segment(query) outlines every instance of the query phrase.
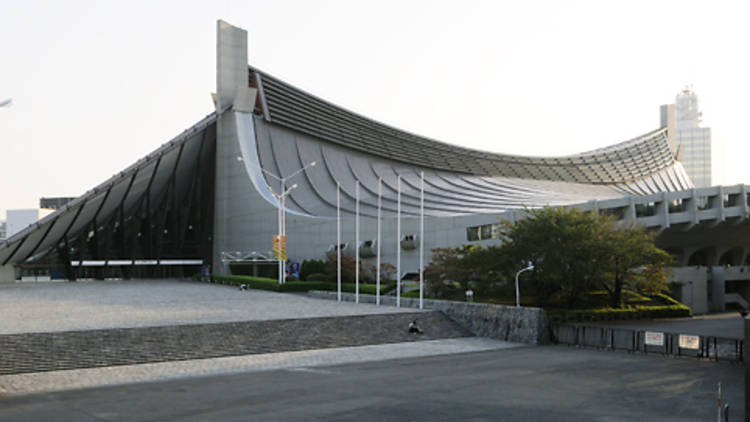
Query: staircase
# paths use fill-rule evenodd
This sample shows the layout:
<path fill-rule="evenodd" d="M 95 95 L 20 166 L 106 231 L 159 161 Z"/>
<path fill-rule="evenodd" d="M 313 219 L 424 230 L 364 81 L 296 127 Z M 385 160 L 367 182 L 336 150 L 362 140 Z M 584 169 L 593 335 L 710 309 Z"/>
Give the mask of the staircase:
<path fill-rule="evenodd" d="M 442 339 L 472 336 L 470 332 L 458 325 L 440 312 L 403 313 L 299 319 L 294 319 L 153 327 L 0 335 L 0 375 L 147 363 L 319 349 Z M 408 323 L 416 318 L 424 335 L 407 334 Z"/>

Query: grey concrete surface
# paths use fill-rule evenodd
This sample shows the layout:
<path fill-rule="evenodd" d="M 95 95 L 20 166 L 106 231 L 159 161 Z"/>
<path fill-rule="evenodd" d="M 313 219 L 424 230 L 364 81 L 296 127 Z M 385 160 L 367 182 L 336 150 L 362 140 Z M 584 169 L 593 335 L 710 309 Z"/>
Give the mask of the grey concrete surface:
<path fill-rule="evenodd" d="M 0 419 L 7 421 L 77 420 L 82 421 L 233 420 L 294 421 L 304 420 L 411 421 L 639 421 L 703 421 L 716 420 L 716 383 L 722 381 L 725 398 L 730 404 L 732 421 L 740 421 L 742 413 L 742 370 L 727 364 L 575 349 L 561 346 L 538 346 L 474 353 L 401 359 L 320 367 L 293 366 L 283 370 L 194 378 L 6 398 L 0 401 Z"/>
<path fill-rule="evenodd" d="M 309 368 L 348 363 L 358 363 L 401 358 L 420 357 L 502 349 L 524 346 L 520 344 L 473 337 L 422 341 L 418 343 L 410 342 L 273 353 L 156 363 L 19 374 L 0 376 L 0 397 L 4 396 L 68 390 L 191 377 L 226 374 L 256 372 L 283 369 L 303 370 Z"/>
<path fill-rule="evenodd" d="M 54 332 L 76 330 L 174 325 L 257 320 L 265 320 L 372 314 L 400 312 L 414 312 L 414 309 L 398 309 L 394 307 L 347 303 L 313 299 L 302 296 L 254 290 L 243 292 L 233 287 L 188 281 L 160 280 L 131 280 L 125 281 L 48 282 L 0 284 L 0 334 L 39 332 Z"/>
<path fill-rule="evenodd" d="M 714 314 L 699 316 L 691 318 L 667 319 L 635 321 L 602 322 L 588 323 L 581 325 L 590 325 L 621 328 L 628 328 L 640 330 L 646 330 L 661 331 L 680 334 L 687 334 L 705 336 L 711 336 L 735 339 L 744 339 L 742 318 L 738 312 L 730 312 L 728 313 Z"/>

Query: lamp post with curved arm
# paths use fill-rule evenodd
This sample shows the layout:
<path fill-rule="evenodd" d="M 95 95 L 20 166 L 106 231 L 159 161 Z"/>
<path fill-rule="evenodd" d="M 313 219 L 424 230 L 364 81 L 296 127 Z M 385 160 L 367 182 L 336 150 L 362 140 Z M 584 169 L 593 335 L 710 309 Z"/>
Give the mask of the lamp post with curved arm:
<path fill-rule="evenodd" d="M 524 268 L 517 272 L 515 279 L 516 299 L 516 307 L 520 307 L 520 300 L 519 281 L 519 277 L 522 272 L 529 271 L 534 269 L 534 267 L 533 263 L 529 261 L 528 266 Z"/>
<path fill-rule="evenodd" d="M 286 187 L 286 181 L 307 169 L 316 166 L 316 161 L 313 161 L 292 173 L 284 177 L 279 177 L 265 169 L 261 169 L 262 171 L 280 182 L 280 193 L 276 194 L 273 190 L 270 185 L 268 187 L 272 194 L 279 202 L 279 223 L 279 246 L 281 249 L 281 240 L 286 236 L 285 217 L 285 198 L 292 190 L 298 186 L 296 184 L 287 190 Z M 285 269 L 286 259 L 279 256 L 280 265 L 279 266 L 279 284 L 283 284 L 286 280 Z M 278 254 L 281 255 L 281 250 Z"/>

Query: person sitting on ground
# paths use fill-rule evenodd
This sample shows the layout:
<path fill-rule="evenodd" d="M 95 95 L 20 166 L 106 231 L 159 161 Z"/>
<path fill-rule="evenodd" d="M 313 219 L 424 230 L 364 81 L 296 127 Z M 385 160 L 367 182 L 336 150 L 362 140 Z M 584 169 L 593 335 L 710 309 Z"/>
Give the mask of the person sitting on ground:
<path fill-rule="evenodd" d="M 408 324 L 408 333 L 412 334 L 413 333 L 419 334 L 423 334 L 423 330 L 417 325 L 417 320 L 414 320 Z"/>

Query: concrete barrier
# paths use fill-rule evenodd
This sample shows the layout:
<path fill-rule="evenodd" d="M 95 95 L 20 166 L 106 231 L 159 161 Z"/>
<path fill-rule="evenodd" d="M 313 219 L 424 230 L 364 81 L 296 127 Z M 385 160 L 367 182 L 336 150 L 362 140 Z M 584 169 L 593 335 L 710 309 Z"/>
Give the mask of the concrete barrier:
<path fill-rule="evenodd" d="M 424 300 L 424 309 L 443 311 L 442 312 L 477 336 L 497 339 L 514 342 L 532 344 L 545 344 L 551 341 L 549 321 L 543 308 L 523 307 L 517 308 L 513 306 L 436 300 Z M 323 299 L 336 300 L 337 292 L 313 290 L 308 292 L 308 296 Z M 401 307 L 414 308 L 419 308 L 419 300 L 412 298 L 401 298 Z M 381 305 L 386 306 L 395 306 L 396 298 L 392 296 L 381 296 Z M 360 294 L 360 303 L 375 303 L 377 298 L 373 295 L 366 295 Z M 351 293 L 342 293 L 342 301 L 355 301 L 355 295 Z"/>

